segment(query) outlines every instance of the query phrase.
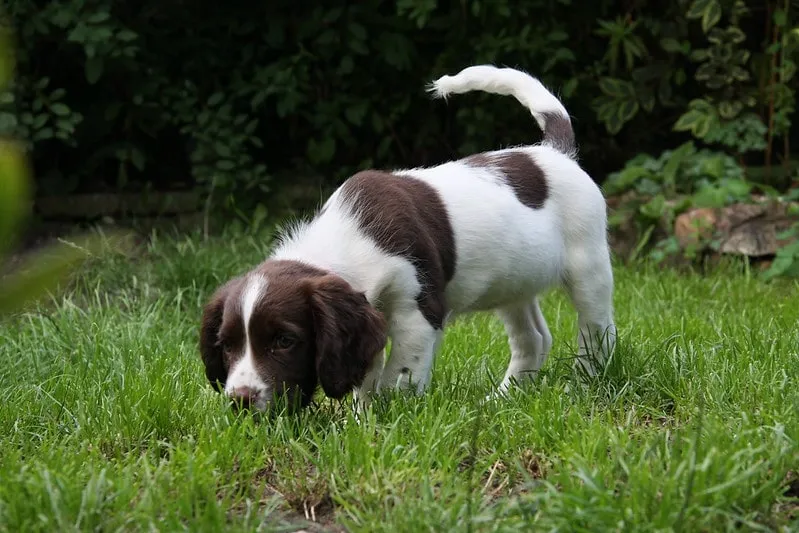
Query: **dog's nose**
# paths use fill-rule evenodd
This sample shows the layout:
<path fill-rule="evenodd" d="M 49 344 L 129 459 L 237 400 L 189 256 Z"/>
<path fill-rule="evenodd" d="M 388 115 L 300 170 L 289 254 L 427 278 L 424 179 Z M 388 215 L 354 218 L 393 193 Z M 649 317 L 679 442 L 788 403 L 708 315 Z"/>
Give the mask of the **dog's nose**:
<path fill-rule="evenodd" d="M 233 390 L 230 397 L 235 407 L 239 407 L 243 409 L 249 409 L 250 405 L 255 402 L 258 396 L 258 392 L 254 388 L 243 386 L 245 387 L 238 387 Z"/>

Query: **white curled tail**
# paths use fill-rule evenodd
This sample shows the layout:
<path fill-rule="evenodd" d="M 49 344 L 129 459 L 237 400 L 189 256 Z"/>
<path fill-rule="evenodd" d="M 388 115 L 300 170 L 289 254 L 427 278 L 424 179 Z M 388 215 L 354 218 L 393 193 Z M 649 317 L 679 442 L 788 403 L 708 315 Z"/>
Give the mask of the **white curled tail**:
<path fill-rule="evenodd" d="M 513 96 L 530 111 L 543 132 L 544 137 L 543 142 L 572 158 L 576 157 L 577 150 L 573 131 L 569 115 L 562 103 L 536 78 L 524 72 L 510 68 L 499 68 L 492 65 L 479 65 L 466 68 L 453 76 L 445 75 L 432 82 L 428 88 L 436 97 L 445 98 L 451 94 L 459 94 L 475 91 L 480 91 L 496 94 Z"/>

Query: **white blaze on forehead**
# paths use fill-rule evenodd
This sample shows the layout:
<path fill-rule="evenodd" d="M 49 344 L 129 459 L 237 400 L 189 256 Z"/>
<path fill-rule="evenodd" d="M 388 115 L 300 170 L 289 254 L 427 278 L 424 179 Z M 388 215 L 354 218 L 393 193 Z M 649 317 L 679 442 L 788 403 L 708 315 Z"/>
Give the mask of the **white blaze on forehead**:
<path fill-rule="evenodd" d="M 250 277 L 244 291 L 242 291 L 241 302 L 242 317 L 245 329 L 245 336 L 249 334 L 247 328 L 255 306 L 262 295 L 266 287 L 266 281 L 262 275 L 255 275 Z"/>
<path fill-rule="evenodd" d="M 250 321 L 255 307 L 262 297 L 266 289 L 267 283 L 264 277 L 260 275 L 250 277 L 245 288 L 242 292 L 240 301 L 242 324 L 244 332 L 244 354 L 233 367 L 227 380 L 225 390 L 230 395 L 236 388 L 247 387 L 258 392 L 264 392 L 267 387 L 257 372 L 253 352 L 249 338 Z"/>

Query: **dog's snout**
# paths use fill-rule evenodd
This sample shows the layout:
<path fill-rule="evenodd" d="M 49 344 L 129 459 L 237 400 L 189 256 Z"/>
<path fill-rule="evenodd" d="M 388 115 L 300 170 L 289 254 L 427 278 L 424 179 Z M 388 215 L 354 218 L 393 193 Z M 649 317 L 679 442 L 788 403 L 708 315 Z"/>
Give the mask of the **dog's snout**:
<path fill-rule="evenodd" d="M 244 409 L 249 409 L 250 405 L 256 402 L 259 394 L 254 388 L 244 386 L 242 387 L 237 387 L 231 392 L 230 397 L 235 407 L 240 407 Z"/>

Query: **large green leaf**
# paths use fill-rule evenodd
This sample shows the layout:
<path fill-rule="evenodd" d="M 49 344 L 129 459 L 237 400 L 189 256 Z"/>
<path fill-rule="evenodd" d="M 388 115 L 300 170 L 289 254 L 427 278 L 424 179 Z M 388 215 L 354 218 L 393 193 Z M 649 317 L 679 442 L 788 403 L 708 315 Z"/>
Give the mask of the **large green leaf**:
<path fill-rule="evenodd" d="M 0 140 L 0 257 L 13 244 L 15 235 L 24 221 L 29 210 L 30 198 L 30 183 L 28 170 L 22 147 L 13 142 Z"/>
<path fill-rule="evenodd" d="M 706 33 L 719 22 L 722 12 L 721 6 L 717 0 L 712 0 L 709 4 L 705 11 L 703 12 L 701 21 L 703 31 Z"/>

